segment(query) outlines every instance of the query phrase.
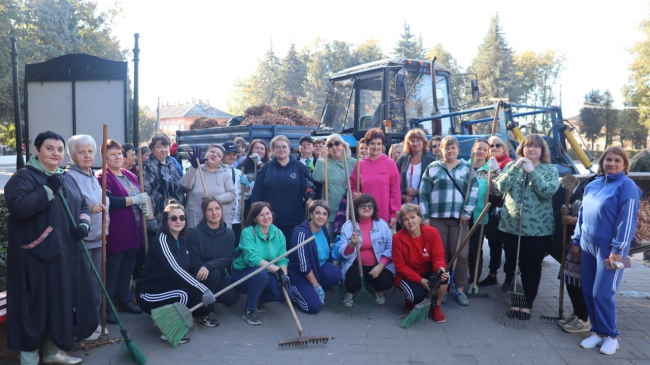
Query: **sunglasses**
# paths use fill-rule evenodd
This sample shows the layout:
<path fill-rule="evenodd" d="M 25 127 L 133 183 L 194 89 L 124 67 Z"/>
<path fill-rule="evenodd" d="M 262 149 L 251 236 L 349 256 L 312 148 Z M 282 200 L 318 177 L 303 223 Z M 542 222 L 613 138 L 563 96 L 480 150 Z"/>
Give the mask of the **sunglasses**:
<path fill-rule="evenodd" d="M 340 146 L 341 144 L 341 142 L 339 141 L 334 141 L 336 142 L 331 142 L 327 144 L 328 149 L 329 148 L 333 148 L 335 146 Z"/>
<path fill-rule="evenodd" d="M 437 144 L 435 145 L 431 145 L 431 148 L 437 148 L 440 146 Z"/>
<path fill-rule="evenodd" d="M 372 204 L 362 204 L 358 206 L 362 209 L 368 210 L 372 210 L 374 209 L 374 205 Z"/>
<path fill-rule="evenodd" d="M 175 222 L 179 220 L 179 218 L 181 222 L 184 222 L 186 220 L 186 216 L 184 215 L 180 215 L 182 216 L 171 216 L 167 218 L 173 221 L 171 222 Z"/>
<path fill-rule="evenodd" d="M 499 143 L 495 143 L 497 144 L 491 144 L 489 145 L 491 149 L 492 148 L 499 148 L 503 147 L 503 144 Z"/>

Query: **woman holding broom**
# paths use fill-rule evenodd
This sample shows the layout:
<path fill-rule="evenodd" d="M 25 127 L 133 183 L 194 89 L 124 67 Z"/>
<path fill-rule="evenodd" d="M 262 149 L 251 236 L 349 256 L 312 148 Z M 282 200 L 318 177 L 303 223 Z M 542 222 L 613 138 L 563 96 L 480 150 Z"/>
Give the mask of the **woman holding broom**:
<path fill-rule="evenodd" d="M 59 167 L 64 157 L 65 142 L 61 135 L 49 131 L 38 134 L 34 141 L 34 157 L 28 161 L 25 168 L 18 170 L 5 185 L 5 198 L 9 213 L 8 222 L 7 274 L 8 344 L 9 350 L 20 351 L 21 364 L 35 365 L 39 364 L 39 349 L 43 351 L 43 363 L 80 364 L 82 359 L 70 356 L 65 351 L 71 350 L 74 343 L 90 336 L 98 326 L 98 313 L 90 298 L 73 293 L 93 293 L 93 286 L 97 284 L 78 241 L 86 237 L 89 230 L 89 209 L 76 181 Z M 61 189 L 69 207 L 78 226 L 72 227 L 59 193 Z"/>
<path fill-rule="evenodd" d="M 542 272 L 542 262 L 546 253 L 546 246 L 552 238 L 554 230 L 554 222 L 552 198 L 559 187 L 558 171 L 550 162 L 550 154 L 548 146 L 541 136 L 534 133 L 526 136 L 518 147 L 516 153 L 519 158 L 516 162 L 510 162 L 496 180 L 496 186 L 505 196 L 499 224 L 499 230 L 503 239 L 506 258 L 506 284 L 509 288 L 515 275 L 518 246 L 519 246 L 519 266 L 526 305 L 521 307 L 512 306 L 507 312 L 508 318 L 530 319 L 530 311 L 537 294 Z"/>
<path fill-rule="evenodd" d="M 211 323 L 212 313 L 212 306 L 215 301 L 212 291 L 198 280 L 191 273 L 191 260 L 187 243 L 185 239 L 186 228 L 186 215 L 184 207 L 173 200 L 163 209 L 161 225 L 153 242 L 149 247 L 142 272 L 136 286 L 136 298 L 139 305 L 149 315 L 153 309 L 178 302 L 190 307 L 200 303 L 205 305 L 192 312 L 192 316 L 199 319 L 201 324 Z M 190 341 L 189 336 L 184 336 L 179 343 L 186 343 Z M 168 341 L 164 335 L 160 339 Z"/>
<path fill-rule="evenodd" d="M 422 225 L 422 217 L 420 207 L 414 204 L 404 204 L 398 212 L 398 221 L 403 228 L 393 236 L 393 246 L 392 250 L 393 260 L 397 273 L 394 285 L 404 292 L 406 297 L 404 307 L 406 311 L 411 311 L 415 305 L 423 301 L 429 292 L 429 285 L 433 285 L 431 279 L 435 273 L 441 274 L 441 284 L 437 291 L 437 304 L 431 307 L 430 315 L 434 321 L 440 323 L 444 322 L 445 318 L 440 309 L 440 304 L 447 290 L 447 280 L 450 274 L 445 271 L 445 253 L 440 236 L 437 230 L 427 225 Z"/>
<path fill-rule="evenodd" d="M 349 307 L 353 305 L 354 294 L 362 289 L 362 282 L 356 260 L 361 260 L 363 275 L 363 281 L 371 287 L 375 293 L 376 303 L 381 305 L 385 303 L 384 291 L 391 287 L 395 276 L 395 267 L 392 261 L 392 236 L 389 225 L 378 216 L 378 207 L 375 198 L 368 194 L 361 194 L 354 199 L 353 208 L 358 222 L 347 221 L 341 228 L 341 237 L 339 251 L 342 257 L 340 264 L 346 291 L 343 300 L 343 305 Z M 357 225 L 356 231 L 353 227 L 353 223 Z"/>

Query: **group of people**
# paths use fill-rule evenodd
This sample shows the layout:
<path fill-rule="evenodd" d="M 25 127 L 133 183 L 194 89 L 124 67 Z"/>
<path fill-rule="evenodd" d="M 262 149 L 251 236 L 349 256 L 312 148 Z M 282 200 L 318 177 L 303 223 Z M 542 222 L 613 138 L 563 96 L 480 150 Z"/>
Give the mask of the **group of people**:
<path fill-rule="evenodd" d="M 75 341 L 99 337 L 98 314 L 105 314 L 107 323 L 117 323 L 117 313 L 100 313 L 101 291 L 77 242 L 83 239 L 96 269 L 101 271 L 102 235 L 106 235 L 106 289 L 120 312 L 139 314 L 177 301 L 189 307 L 202 303 L 192 314 L 203 326 L 218 327 L 214 303 L 235 306 L 240 294 L 247 294 L 241 317 L 250 325 L 261 325 L 266 302 L 284 302 L 285 294 L 306 313 L 317 314 L 325 304 L 325 293 L 340 283 L 345 290 L 341 305 L 352 306 L 364 282 L 378 305 L 385 304 L 385 292 L 393 288 L 404 292 L 404 310 L 409 311 L 431 291 L 438 293 L 429 315 L 436 322 L 446 321 L 439 304 L 450 299 L 465 307 L 470 304 L 464 289 L 482 275 L 482 238 L 475 232 L 454 263 L 449 262 L 472 225 L 485 224 L 490 252 L 489 273 L 478 285 L 496 285 L 503 250 L 505 254 L 503 291 L 511 290 L 516 274 L 517 252 L 526 305 L 508 308 L 508 317 L 529 320 L 542 275 L 542 262 L 551 245 L 554 228 L 553 196 L 560 184 L 546 141 L 535 133 L 525 137 L 516 149 L 516 160 L 509 158 L 507 145 L 498 136 L 475 140 L 470 161 L 459 159 L 460 143 L 452 136 L 430 138 L 420 128 L 408 131 L 396 161 L 385 154 L 386 137 L 381 129 L 370 129 L 357 145 L 356 157 L 343 137 L 334 133 L 321 142 L 307 135 L 299 140 L 299 155 L 292 154 L 290 139 L 278 135 L 270 141 L 232 141 L 190 151 L 187 171 L 170 153 L 171 140 L 164 134 L 156 134 L 149 143 L 150 156 L 138 171 L 135 147 L 109 139 L 101 149 L 106 165 L 107 204 L 102 204 L 102 174 L 92 170 L 98 145 L 90 135 L 75 135 L 67 141 L 54 132 L 40 133 L 34 142 L 34 156 L 4 187 L 9 215 L 8 283 L 9 347 L 21 351 L 21 362 L 36 365 L 42 348 L 44 363 L 76 364 L 82 361 L 66 354 Z M 624 150 L 612 146 L 601 155 L 597 177 L 586 185 L 572 207 L 562 207 L 563 223 L 576 225 L 564 275 L 576 314 L 558 324 L 575 332 L 591 330 L 595 334 L 581 342 L 582 348 L 601 345 L 601 352 L 611 354 L 618 348 L 614 295 L 623 274 L 618 265 L 627 254 L 635 229 L 640 191 L 626 175 L 630 165 Z M 214 294 L 264 265 L 266 269 L 216 298 Z M 66 146 L 71 161 L 65 170 L 60 168 Z M 488 200 L 491 204 L 490 213 L 479 223 L 478 219 Z M 288 256 L 287 251 L 314 237 Z M 102 232 L 103 213 L 107 216 L 106 232 Z"/>

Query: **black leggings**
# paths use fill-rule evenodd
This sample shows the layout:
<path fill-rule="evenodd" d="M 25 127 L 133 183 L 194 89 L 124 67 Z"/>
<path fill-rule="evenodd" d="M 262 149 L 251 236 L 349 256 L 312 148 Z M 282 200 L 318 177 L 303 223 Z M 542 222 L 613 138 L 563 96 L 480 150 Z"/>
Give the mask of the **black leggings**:
<path fill-rule="evenodd" d="M 567 291 L 572 303 L 574 315 L 575 313 L 581 321 L 587 321 L 589 317 L 588 309 L 584 297 L 583 292 L 581 287 L 568 284 L 566 284 Z"/>
<path fill-rule="evenodd" d="M 370 284 L 375 291 L 376 292 L 384 291 L 390 289 L 393 284 L 394 277 L 392 272 L 385 267 L 375 279 L 368 274 L 373 268 L 373 266 L 362 266 L 363 270 L 364 278 L 366 285 Z M 361 282 L 358 267 L 358 263 L 355 261 L 345 274 L 345 288 L 348 293 L 355 293 L 361 289 Z"/>
<path fill-rule="evenodd" d="M 399 289 L 403 291 L 406 295 L 408 301 L 416 304 L 422 302 L 425 298 L 429 291 L 423 287 L 420 282 L 415 282 L 404 279 L 402 279 L 399 284 Z M 440 286 L 449 284 L 449 278 L 439 284 L 437 290 Z M 433 271 L 429 271 L 423 278 L 429 278 L 433 275 Z"/>
<path fill-rule="evenodd" d="M 547 243 L 553 236 L 521 236 L 521 243 L 519 255 L 519 269 L 521 273 L 522 284 L 528 308 L 532 308 L 535 299 L 537 295 L 542 273 L 542 262 L 545 256 Z M 517 248 L 518 236 L 501 232 L 506 256 L 506 263 L 504 270 L 506 273 L 506 281 L 510 283 L 514 276 L 516 259 L 517 259 Z M 507 275 L 511 272 L 512 276 Z"/>

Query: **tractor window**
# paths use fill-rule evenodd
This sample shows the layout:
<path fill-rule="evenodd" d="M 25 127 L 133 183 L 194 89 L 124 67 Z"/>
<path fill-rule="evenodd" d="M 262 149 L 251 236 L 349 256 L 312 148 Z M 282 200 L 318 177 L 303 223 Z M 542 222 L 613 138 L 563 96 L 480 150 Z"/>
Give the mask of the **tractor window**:
<path fill-rule="evenodd" d="M 370 77 L 363 78 L 358 80 L 356 88 L 358 95 L 359 125 L 359 130 L 364 130 L 381 127 L 382 85 L 382 78 L 381 73 Z"/>
<path fill-rule="evenodd" d="M 340 132 L 345 129 L 354 127 L 354 79 L 347 79 L 333 82 L 330 86 L 325 103 L 318 131 L 329 132 Z M 348 111 L 348 104 L 350 109 Z"/>

